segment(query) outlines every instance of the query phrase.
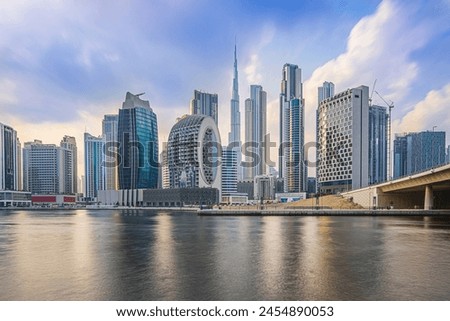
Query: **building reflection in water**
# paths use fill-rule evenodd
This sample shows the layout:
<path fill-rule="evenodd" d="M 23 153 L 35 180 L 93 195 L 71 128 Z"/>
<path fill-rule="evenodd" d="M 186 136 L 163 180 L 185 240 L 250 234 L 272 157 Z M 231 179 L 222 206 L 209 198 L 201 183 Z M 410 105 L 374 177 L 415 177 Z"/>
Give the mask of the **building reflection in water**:
<path fill-rule="evenodd" d="M 21 293 L 14 299 L 39 300 L 56 300 L 62 297 L 70 300 L 82 297 L 91 298 L 91 294 L 99 292 L 93 281 L 98 263 L 95 258 L 97 254 L 93 245 L 94 237 L 92 231 L 93 224 L 84 212 L 70 212 L 63 216 L 55 215 L 51 212 L 32 212 L 25 215 L 21 215 L 17 218 L 19 222 L 16 226 L 17 240 L 15 244 L 12 270 L 17 274 L 13 279 L 16 283 L 17 290 Z"/>
<path fill-rule="evenodd" d="M 160 294 L 160 298 L 164 298 L 164 300 L 177 300 L 180 287 L 180 277 L 182 277 L 178 269 L 179 262 L 177 260 L 175 238 L 173 234 L 175 227 L 172 221 L 175 218 L 167 213 L 162 213 L 156 216 L 155 236 L 155 240 L 149 250 L 149 254 L 148 256 L 152 263 L 147 272 L 147 278 L 152 279 L 152 288 L 155 292 Z"/>
<path fill-rule="evenodd" d="M 450 300 L 448 270 L 450 263 L 450 218 L 357 217 L 202 217 L 192 213 L 137 210 L 73 211 L 8 211 L 0 212 L 0 299 L 7 300 L 415 300 Z"/>

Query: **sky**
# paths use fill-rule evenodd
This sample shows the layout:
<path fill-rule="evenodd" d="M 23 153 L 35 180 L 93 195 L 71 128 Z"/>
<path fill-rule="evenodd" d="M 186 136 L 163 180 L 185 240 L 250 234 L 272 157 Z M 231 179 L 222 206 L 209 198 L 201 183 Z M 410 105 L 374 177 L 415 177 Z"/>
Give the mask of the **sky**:
<path fill-rule="evenodd" d="M 249 97 L 249 85 L 261 84 L 268 95 L 268 128 L 272 141 L 278 141 L 279 98 L 282 66 L 286 63 L 297 64 L 302 70 L 305 104 L 305 142 L 313 142 L 315 135 L 315 111 L 317 107 L 317 88 L 325 81 L 333 81 L 337 92 L 366 84 L 371 92 L 376 79 L 376 90 L 386 101 L 395 103 L 392 115 L 393 133 L 428 130 L 450 131 L 450 0 L 421 1 L 369 0 L 364 1 L 336 0 L 271 1 L 228 0 L 74 1 L 45 0 L 39 1 L 0 1 L 0 122 L 15 128 L 22 143 L 38 139 L 46 143 L 58 144 L 64 135 L 76 136 L 78 146 L 79 174 L 83 173 L 83 135 L 85 131 L 97 136 L 101 134 L 101 120 L 105 114 L 118 113 L 127 92 L 146 94 L 140 98 L 148 100 L 158 118 L 160 143 L 166 140 L 177 118 L 189 112 L 189 104 L 195 89 L 219 94 L 219 127 L 223 143 L 227 143 L 230 126 L 230 105 L 233 69 L 233 51 L 236 40 L 238 60 L 240 105 L 243 125 L 244 100 Z M 383 101 L 374 93 L 373 104 L 384 105 Z M 276 162 L 276 150 L 272 149 L 271 159 Z"/>

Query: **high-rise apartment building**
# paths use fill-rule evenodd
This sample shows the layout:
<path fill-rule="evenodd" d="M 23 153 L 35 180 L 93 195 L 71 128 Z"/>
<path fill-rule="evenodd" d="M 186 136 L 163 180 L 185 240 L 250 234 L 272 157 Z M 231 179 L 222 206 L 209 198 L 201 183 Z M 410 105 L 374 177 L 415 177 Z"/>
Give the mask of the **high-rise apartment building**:
<path fill-rule="evenodd" d="M 385 106 L 369 106 L 368 87 L 364 86 L 354 88 L 333 96 L 329 96 L 334 92 L 334 84 L 325 81 L 323 86 L 318 89 L 320 103 L 317 113 L 317 138 L 318 142 L 317 157 L 318 161 L 317 182 L 320 193 L 334 193 L 364 187 L 368 185 L 383 182 L 387 177 L 387 124 L 388 118 Z"/>
<path fill-rule="evenodd" d="M 393 178 L 395 179 L 407 175 L 407 170 L 408 140 L 406 132 L 405 134 L 395 134 L 395 138 L 393 144 L 393 154 L 394 152 L 393 161 L 394 159 L 393 168 Z"/>
<path fill-rule="evenodd" d="M 103 115 L 105 116 L 102 122 L 102 134 L 105 140 L 104 150 L 105 156 L 105 177 L 104 190 L 118 190 L 118 165 L 117 160 L 118 144 L 118 115 L 114 114 Z"/>
<path fill-rule="evenodd" d="M 98 190 L 104 190 L 105 188 L 106 169 L 107 169 L 104 165 L 105 156 L 103 152 L 105 143 L 105 136 L 95 137 L 88 133 L 84 133 L 84 146 L 85 168 L 85 192 L 84 196 L 89 199 L 94 200 L 98 195 Z"/>
<path fill-rule="evenodd" d="M 44 144 L 39 140 L 35 140 L 32 142 L 25 142 L 23 150 L 23 184 L 24 190 L 31 192 L 33 194 L 56 194 L 60 193 L 60 175 L 61 169 L 59 165 L 61 160 L 59 149 L 55 144 Z"/>
<path fill-rule="evenodd" d="M 167 150 L 168 154 L 168 162 L 170 181 L 170 188 L 212 187 L 221 190 L 222 172 L 222 167 L 220 162 L 221 154 L 220 136 L 218 128 L 213 118 L 205 115 L 185 115 L 177 121 L 170 131 Z"/>
<path fill-rule="evenodd" d="M 282 75 L 280 99 L 280 138 L 279 161 L 279 175 L 284 181 L 284 192 L 300 192 L 306 190 L 307 168 L 304 159 L 304 105 L 301 70 L 297 65 L 289 64 L 285 64 L 282 71 Z"/>
<path fill-rule="evenodd" d="M 25 142 L 23 150 L 23 189 L 34 194 L 75 194 L 77 190 L 74 190 L 73 182 L 77 183 L 76 177 L 74 171 L 74 163 L 77 158 L 74 154 L 76 153 L 76 147 L 75 138 L 66 135 L 61 142 L 60 146 L 53 144 L 44 144 L 39 139 L 32 142 Z"/>
<path fill-rule="evenodd" d="M 335 87 L 334 83 L 325 81 L 321 87 L 318 87 L 318 105 L 322 101 L 333 96 L 334 96 L 335 91 Z"/>
<path fill-rule="evenodd" d="M 190 110 L 192 115 L 204 115 L 209 116 L 213 118 L 216 124 L 218 124 L 218 94 L 213 94 L 207 93 L 196 90 L 194 90 L 194 96 L 191 101 Z"/>
<path fill-rule="evenodd" d="M 21 172 L 20 163 L 21 159 L 20 154 L 20 142 L 17 136 L 17 132 L 11 127 L 0 123 L 0 190 L 7 190 L 14 191 L 21 190 Z"/>
<path fill-rule="evenodd" d="M 230 104 L 231 118 L 231 127 L 228 138 L 228 142 L 232 147 L 235 152 L 237 159 L 236 164 L 237 180 L 243 180 L 243 173 L 241 165 L 242 157 L 241 147 L 242 143 L 241 138 L 241 125 L 240 102 L 238 80 L 237 58 L 236 47 L 235 45 L 234 54 L 234 64 L 233 77 L 232 96 Z"/>
<path fill-rule="evenodd" d="M 76 194 L 77 192 L 78 177 L 77 172 L 78 165 L 77 160 L 77 148 L 76 141 L 75 137 L 65 135 L 60 143 L 61 151 L 63 159 L 61 163 L 64 168 L 64 173 L 66 173 L 64 177 L 64 186 L 63 190 L 70 194 Z"/>
<path fill-rule="evenodd" d="M 267 132 L 267 94 L 260 85 L 250 85 L 250 98 L 246 99 L 245 104 L 245 139 L 246 143 L 245 150 L 246 161 L 243 165 L 245 174 L 244 180 L 253 180 L 256 175 L 264 175 L 266 172 L 266 141 L 265 143 Z"/>
<path fill-rule="evenodd" d="M 158 137 L 157 118 L 148 101 L 142 100 L 138 97 L 142 95 L 135 95 L 127 92 L 125 101 L 119 111 L 118 130 L 119 154 L 120 160 L 118 160 L 119 166 L 119 189 L 128 189 L 157 188 L 158 182 Z"/>
<path fill-rule="evenodd" d="M 421 132 L 409 133 L 395 135 L 394 146 L 394 178 L 398 178 L 407 175 L 409 175 L 423 171 L 439 165 L 445 164 L 445 148 L 446 144 L 444 131 L 425 131 Z"/>
<path fill-rule="evenodd" d="M 325 81 L 321 87 L 318 87 L 318 107 L 316 111 L 316 161 L 318 161 L 319 157 L 319 150 L 318 146 L 319 142 L 319 106 L 322 101 L 326 99 L 334 96 L 335 92 L 335 87 L 334 83 L 326 81 Z M 317 182 L 317 178 L 316 180 L 316 193 L 321 191 L 318 189 Z M 317 170 L 316 172 L 316 179 L 317 177 Z"/>
<path fill-rule="evenodd" d="M 237 178 L 238 174 L 237 169 L 238 171 L 237 162 L 237 154 L 235 149 L 231 148 L 227 148 L 227 146 L 222 146 L 222 196 L 229 196 L 237 193 L 237 184 L 238 180 Z"/>
<path fill-rule="evenodd" d="M 352 88 L 320 102 L 318 109 L 318 157 L 317 182 L 321 193 L 335 193 L 367 186 L 369 182 L 369 119 L 368 86 L 361 86 L 356 88 Z"/>
<path fill-rule="evenodd" d="M 167 143 L 163 143 L 162 151 L 160 155 L 160 166 L 161 182 L 161 186 L 160 188 L 166 189 L 170 188 L 170 176 L 168 162 L 168 158 Z"/>
<path fill-rule="evenodd" d="M 16 161 L 17 167 L 16 165 L 17 170 L 16 181 L 17 190 L 22 191 L 23 189 L 23 177 L 22 154 L 22 147 L 19 138 L 17 138 L 16 149 Z"/>
<path fill-rule="evenodd" d="M 374 184 L 383 182 L 387 180 L 387 126 L 388 118 L 387 109 L 381 106 L 373 105 L 369 107 L 369 184 Z"/>

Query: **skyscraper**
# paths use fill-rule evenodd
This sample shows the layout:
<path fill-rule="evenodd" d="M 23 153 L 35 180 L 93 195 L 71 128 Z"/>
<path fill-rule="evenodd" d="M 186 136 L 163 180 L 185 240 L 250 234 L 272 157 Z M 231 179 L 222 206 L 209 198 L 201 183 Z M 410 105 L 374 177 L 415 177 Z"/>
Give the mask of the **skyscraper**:
<path fill-rule="evenodd" d="M 374 184 L 386 181 L 387 177 L 387 128 L 388 116 L 386 108 L 381 106 L 373 105 L 369 107 L 369 184 Z"/>
<path fill-rule="evenodd" d="M 237 180 L 238 182 L 237 175 L 238 177 L 237 168 L 238 170 L 237 163 L 237 154 L 235 149 L 231 148 L 227 148 L 226 146 L 222 146 L 222 196 L 229 196 L 237 193 Z"/>
<path fill-rule="evenodd" d="M 325 99 L 329 98 L 333 96 L 334 96 L 335 88 L 334 83 L 325 81 L 321 87 L 318 87 L 318 104 Z"/>
<path fill-rule="evenodd" d="M 279 162 L 279 176 L 284 179 L 284 192 L 300 192 L 306 190 L 307 169 L 304 160 L 304 102 L 302 88 L 301 70 L 297 65 L 289 64 L 285 64 L 282 71 L 282 75 L 280 99 L 280 139 Z"/>
<path fill-rule="evenodd" d="M 34 194 L 57 194 L 61 192 L 60 183 L 60 165 L 61 159 L 58 147 L 54 144 L 44 144 L 39 140 L 35 140 L 32 142 L 25 142 L 23 152 L 23 167 L 24 189 Z"/>
<path fill-rule="evenodd" d="M 17 137 L 17 132 L 11 127 L 0 123 L 0 190 L 10 190 L 12 191 L 21 189 L 21 183 L 19 182 L 21 169 L 20 166 L 20 143 Z"/>
<path fill-rule="evenodd" d="M 246 159 L 244 171 L 245 171 L 245 180 L 253 180 L 256 175 L 262 175 L 266 173 L 266 149 L 267 119 L 266 113 L 267 105 L 267 94 L 260 85 L 250 85 L 250 98 L 246 99 L 245 104 L 245 133 L 246 149 L 245 153 Z"/>
<path fill-rule="evenodd" d="M 194 97 L 191 101 L 191 105 L 190 107 L 191 111 L 191 115 L 205 115 L 209 116 L 213 118 L 216 124 L 218 124 L 218 94 L 213 94 L 207 93 L 196 90 L 194 90 Z"/>
<path fill-rule="evenodd" d="M 406 132 L 405 134 L 395 134 L 395 138 L 393 143 L 394 147 L 393 151 L 394 155 L 393 160 L 394 158 L 393 171 L 393 178 L 395 179 L 407 175 L 407 160 L 408 140 Z"/>
<path fill-rule="evenodd" d="M 221 154 L 220 135 L 216 124 L 211 117 L 204 115 L 184 115 L 172 128 L 169 135 L 167 151 L 168 153 L 168 162 L 170 181 L 170 188 L 211 187 L 221 190 L 222 171 L 222 167 L 220 163 Z"/>
<path fill-rule="evenodd" d="M 102 134 L 105 140 L 105 146 L 104 150 L 105 154 L 105 177 L 104 190 L 118 190 L 118 165 L 117 161 L 118 125 L 118 115 L 112 114 L 108 115 L 104 115 L 104 118 L 102 122 Z"/>
<path fill-rule="evenodd" d="M 25 142 L 23 150 L 23 189 L 34 194 L 76 194 L 73 186 L 73 182 L 77 183 L 74 171 L 74 163 L 76 150 L 75 138 L 66 135 L 61 142 L 60 146 L 53 144 L 44 144 L 39 139 L 32 142 Z"/>
<path fill-rule="evenodd" d="M 157 119 L 156 115 L 151 108 L 149 102 L 138 98 L 143 94 L 135 95 L 127 92 L 125 100 L 119 112 L 118 129 L 119 151 L 120 162 L 118 159 L 119 167 L 119 189 L 157 188 L 158 180 L 158 138 Z"/>
<path fill-rule="evenodd" d="M 239 97 L 237 59 L 236 46 L 235 44 L 234 55 L 234 66 L 233 79 L 232 96 L 230 104 L 231 118 L 231 126 L 228 138 L 228 143 L 232 146 L 237 158 L 236 164 L 237 168 L 237 180 L 242 180 L 243 176 L 241 164 L 242 157 L 241 146 L 242 145 L 241 138 L 241 126 L 240 103 L 240 99 Z"/>
<path fill-rule="evenodd" d="M 335 89 L 335 85 L 331 82 L 325 81 L 321 87 L 318 87 L 318 107 L 316 111 L 316 161 L 319 160 L 319 150 L 318 146 L 319 142 L 319 106 L 322 101 L 326 99 L 334 96 Z M 317 188 L 317 179 L 316 180 L 316 193 L 321 191 Z M 317 175 L 316 173 L 316 179 Z"/>
<path fill-rule="evenodd" d="M 98 190 L 105 190 L 106 167 L 102 166 L 105 158 L 103 151 L 105 143 L 105 137 L 95 137 L 88 133 L 84 133 L 84 145 L 85 167 L 85 197 L 92 200 L 96 198 L 98 194 Z"/>
<path fill-rule="evenodd" d="M 61 151 L 63 159 L 60 165 L 64 166 L 64 181 L 65 187 L 62 189 L 66 192 L 63 193 L 76 194 L 77 192 L 77 186 L 78 182 L 77 167 L 78 167 L 77 160 L 77 148 L 76 141 L 75 137 L 65 135 L 60 143 Z"/>
<path fill-rule="evenodd" d="M 16 180 L 17 190 L 22 191 L 23 189 L 23 178 L 22 173 L 23 169 L 22 164 L 22 149 L 20 141 L 18 137 L 17 136 L 16 151 L 16 161 L 17 167 L 16 165 L 17 171 Z"/>
<path fill-rule="evenodd" d="M 420 172 L 445 163 L 445 131 L 424 131 L 420 132 L 401 134 L 396 134 L 394 142 L 394 178 L 396 178 Z"/>
<path fill-rule="evenodd" d="M 166 189 L 170 188 L 170 176 L 168 164 L 168 158 L 167 143 L 164 142 L 162 147 L 162 151 L 160 155 L 160 166 L 161 182 L 161 186 L 160 188 Z"/>
<path fill-rule="evenodd" d="M 318 109 L 318 156 L 317 183 L 321 193 L 335 193 L 367 186 L 369 182 L 369 119 L 368 86 L 361 86 L 356 88 L 352 88 L 320 102 Z"/>

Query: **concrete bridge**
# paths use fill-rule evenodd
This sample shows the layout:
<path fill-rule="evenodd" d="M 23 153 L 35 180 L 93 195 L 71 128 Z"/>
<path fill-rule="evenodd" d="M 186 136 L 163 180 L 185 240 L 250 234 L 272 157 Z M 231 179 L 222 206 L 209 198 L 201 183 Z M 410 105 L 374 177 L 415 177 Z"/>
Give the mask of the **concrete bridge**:
<path fill-rule="evenodd" d="M 420 173 L 360 189 L 347 192 L 341 195 L 347 198 L 352 198 L 354 202 L 359 204 L 367 208 L 377 207 L 378 208 L 386 208 L 391 207 L 397 209 L 450 209 L 450 164 L 436 167 Z"/>

